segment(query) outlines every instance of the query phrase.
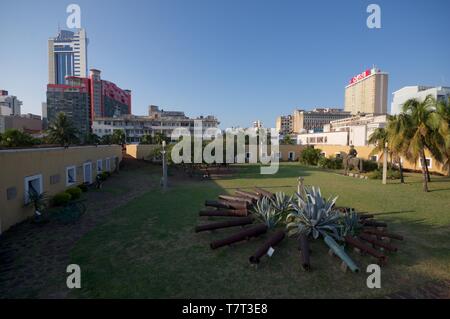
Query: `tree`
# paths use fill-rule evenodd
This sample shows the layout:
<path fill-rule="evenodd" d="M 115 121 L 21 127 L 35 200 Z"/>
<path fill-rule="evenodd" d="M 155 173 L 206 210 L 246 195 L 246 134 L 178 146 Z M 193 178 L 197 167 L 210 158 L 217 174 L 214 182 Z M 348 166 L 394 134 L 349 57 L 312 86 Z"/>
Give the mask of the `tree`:
<path fill-rule="evenodd" d="M 295 141 L 290 137 L 292 136 L 288 134 L 284 136 L 282 140 L 281 144 L 287 145 L 291 145 L 295 144 Z"/>
<path fill-rule="evenodd" d="M 153 140 L 152 136 L 148 134 L 146 134 L 142 136 L 141 141 L 140 143 L 143 144 L 152 144 Z"/>
<path fill-rule="evenodd" d="M 120 129 L 116 130 L 115 129 L 112 135 L 111 140 L 113 144 L 119 144 L 121 145 L 126 144 L 126 136 L 124 131 Z"/>
<path fill-rule="evenodd" d="M 100 144 L 105 145 L 113 144 L 112 143 L 112 135 L 108 134 L 107 135 L 103 135 L 100 139 Z"/>
<path fill-rule="evenodd" d="M 404 149 L 406 158 L 411 162 L 415 162 L 419 159 L 421 164 L 423 176 L 423 190 L 428 193 L 428 183 L 430 179 L 425 155 L 425 151 L 428 150 L 438 162 L 442 163 L 443 157 L 441 145 L 445 144 L 446 137 L 441 130 L 443 118 L 437 111 L 437 102 L 430 94 L 423 102 L 413 99 L 406 101 L 403 106 L 403 112 L 407 118 L 409 126 L 404 133 Z"/>
<path fill-rule="evenodd" d="M 303 150 L 300 154 L 299 159 L 300 163 L 308 165 L 317 165 L 320 157 L 321 151 L 320 149 L 316 149 L 311 146 L 309 146 Z"/>
<path fill-rule="evenodd" d="M 2 135 L 1 133 L 0 143 L 2 146 L 9 147 L 28 147 L 37 144 L 38 141 L 29 134 L 18 130 L 16 129 L 7 129 Z"/>
<path fill-rule="evenodd" d="M 450 134 L 449 130 L 450 120 L 450 96 L 447 101 L 443 101 L 439 102 L 436 111 L 438 113 L 442 120 L 441 124 L 439 128 L 439 133 L 444 136 L 445 142 L 441 147 L 441 151 L 443 155 L 442 168 L 447 172 L 447 176 L 450 176 Z"/>
<path fill-rule="evenodd" d="M 64 113 L 58 113 L 56 118 L 49 126 L 47 131 L 49 139 L 52 143 L 56 143 L 63 146 L 78 142 L 77 131 L 74 127 L 72 123 L 67 117 Z"/>
<path fill-rule="evenodd" d="M 99 144 L 100 142 L 100 137 L 97 135 L 93 133 L 88 133 L 85 138 L 84 141 L 85 144 L 91 144 L 89 145 L 95 144 Z"/>
<path fill-rule="evenodd" d="M 165 139 L 166 143 L 167 141 L 168 143 L 167 138 L 163 133 L 155 133 L 153 139 L 154 144 L 158 144 L 158 145 L 162 143 L 162 141 L 164 141 Z"/>
<path fill-rule="evenodd" d="M 404 183 L 404 179 L 403 168 L 401 159 L 401 155 L 406 153 L 406 149 L 407 143 L 405 143 L 409 138 L 409 130 L 411 126 L 410 119 L 405 113 L 400 113 L 399 115 L 391 116 L 388 119 L 387 127 L 386 129 L 388 137 L 388 142 L 389 148 L 391 152 L 399 166 L 401 183 Z"/>

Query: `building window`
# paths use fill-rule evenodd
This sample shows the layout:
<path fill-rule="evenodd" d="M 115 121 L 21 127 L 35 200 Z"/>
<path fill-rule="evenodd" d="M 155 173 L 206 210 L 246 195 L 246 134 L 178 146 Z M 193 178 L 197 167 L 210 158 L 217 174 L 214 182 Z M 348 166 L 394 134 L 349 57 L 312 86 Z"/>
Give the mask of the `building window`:
<path fill-rule="evenodd" d="M 101 173 L 103 169 L 103 164 L 102 159 L 98 159 L 100 160 L 97 160 L 97 174 Z"/>
<path fill-rule="evenodd" d="M 428 168 L 432 168 L 432 159 L 430 158 L 425 158 L 425 161 Z M 423 166 L 422 164 L 421 166 Z"/>
<path fill-rule="evenodd" d="M 295 157 L 295 153 L 293 152 L 289 152 L 289 158 L 288 156 L 289 161 L 293 161 Z"/>
<path fill-rule="evenodd" d="M 106 158 L 105 162 L 106 164 L 106 169 L 104 169 L 108 172 L 112 171 L 111 170 L 111 165 L 110 158 Z"/>
<path fill-rule="evenodd" d="M 341 153 L 340 152 L 336 152 L 335 155 L 336 158 L 341 158 Z"/>
<path fill-rule="evenodd" d="M 71 166 L 66 168 L 66 186 L 71 186 L 75 184 L 76 182 L 76 170 L 75 166 Z"/>
<path fill-rule="evenodd" d="M 373 161 L 378 162 L 378 155 L 374 155 L 370 157 L 370 160 Z"/>
<path fill-rule="evenodd" d="M 30 177 L 25 177 L 24 182 L 25 182 L 24 187 L 24 198 L 25 204 L 29 204 L 29 196 L 30 192 L 32 192 L 38 194 L 42 194 L 43 192 L 43 185 L 42 176 L 40 173 L 39 175 L 29 176 Z"/>
<path fill-rule="evenodd" d="M 83 164 L 83 169 L 84 183 L 91 184 L 92 184 L 92 163 L 90 162 Z"/>

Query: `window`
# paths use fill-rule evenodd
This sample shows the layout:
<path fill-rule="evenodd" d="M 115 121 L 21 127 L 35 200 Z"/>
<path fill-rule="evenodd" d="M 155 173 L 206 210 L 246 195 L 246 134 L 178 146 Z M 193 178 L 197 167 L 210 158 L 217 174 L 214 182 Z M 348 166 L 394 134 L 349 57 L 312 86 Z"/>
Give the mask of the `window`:
<path fill-rule="evenodd" d="M 91 184 L 92 184 L 92 163 L 90 162 L 83 164 L 83 169 L 84 183 Z"/>
<path fill-rule="evenodd" d="M 370 157 L 370 160 L 373 161 L 378 162 L 378 155 L 374 155 Z"/>
<path fill-rule="evenodd" d="M 103 165 L 101 164 L 103 164 L 101 159 L 100 159 L 98 160 L 97 161 L 97 173 L 101 173 L 103 169 Z"/>
<path fill-rule="evenodd" d="M 75 166 L 71 166 L 66 168 L 66 186 L 70 186 L 75 184 L 76 182 L 76 170 Z"/>
<path fill-rule="evenodd" d="M 248 151 L 246 154 L 246 159 L 250 159 L 251 155 Z"/>
<path fill-rule="evenodd" d="M 294 160 L 295 154 L 294 152 L 289 152 L 289 160 L 292 161 Z"/>
<path fill-rule="evenodd" d="M 25 203 L 26 205 L 29 201 L 29 192 L 34 192 L 38 194 L 42 194 L 43 192 L 43 187 L 42 176 L 40 173 L 39 175 L 29 176 L 30 177 L 25 177 L 24 182 L 25 182 L 24 187 L 24 197 Z"/>
<path fill-rule="evenodd" d="M 335 155 L 336 158 L 341 158 L 341 153 L 340 152 L 336 152 Z"/>
<path fill-rule="evenodd" d="M 106 169 L 104 169 L 108 172 L 112 171 L 111 170 L 111 165 L 110 158 L 106 158 L 105 162 L 106 164 Z"/>
<path fill-rule="evenodd" d="M 428 168 L 432 168 L 432 159 L 430 158 L 425 158 L 425 161 Z M 422 164 L 421 166 L 423 166 Z"/>

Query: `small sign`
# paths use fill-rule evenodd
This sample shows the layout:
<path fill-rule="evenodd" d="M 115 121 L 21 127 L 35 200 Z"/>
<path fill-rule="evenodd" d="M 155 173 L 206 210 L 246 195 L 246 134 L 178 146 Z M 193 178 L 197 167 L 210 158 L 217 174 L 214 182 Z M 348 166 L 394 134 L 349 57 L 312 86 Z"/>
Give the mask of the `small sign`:
<path fill-rule="evenodd" d="M 272 256 L 275 250 L 271 247 L 270 247 L 267 252 L 267 254 L 270 258 Z"/>

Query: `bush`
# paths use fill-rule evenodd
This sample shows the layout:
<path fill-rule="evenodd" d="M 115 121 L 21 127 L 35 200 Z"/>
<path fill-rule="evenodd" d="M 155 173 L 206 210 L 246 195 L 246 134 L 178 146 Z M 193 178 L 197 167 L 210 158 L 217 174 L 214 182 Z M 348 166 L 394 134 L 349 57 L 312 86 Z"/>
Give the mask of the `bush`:
<path fill-rule="evenodd" d="M 387 174 L 387 179 L 389 180 L 393 180 L 400 179 L 400 172 L 396 170 L 390 169 L 388 169 Z M 381 180 L 383 175 L 382 170 L 383 169 L 377 169 L 373 171 L 367 176 L 371 179 L 379 179 Z"/>
<path fill-rule="evenodd" d="M 82 190 L 78 187 L 74 187 L 66 190 L 67 193 L 71 195 L 71 199 L 74 200 L 79 199 L 81 196 Z"/>
<path fill-rule="evenodd" d="M 317 165 L 321 155 L 320 156 L 321 150 L 319 149 L 314 149 L 314 147 L 310 146 L 306 148 L 300 153 L 299 160 L 300 163 L 308 165 Z"/>
<path fill-rule="evenodd" d="M 78 185 L 78 188 L 83 192 L 87 192 L 88 190 L 88 186 L 85 184 L 82 184 Z"/>
<path fill-rule="evenodd" d="M 102 172 L 100 175 L 100 176 L 103 181 L 107 179 L 109 176 L 107 172 Z"/>
<path fill-rule="evenodd" d="M 52 202 L 54 206 L 64 206 L 68 204 L 68 203 L 72 198 L 71 194 L 67 192 L 57 193 L 52 199 Z"/>
<path fill-rule="evenodd" d="M 363 163 L 363 170 L 367 172 L 372 172 L 378 169 L 378 163 L 375 161 L 368 160 L 364 160 Z"/>
<path fill-rule="evenodd" d="M 343 159 L 334 157 L 328 158 L 321 156 L 318 161 L 318 166 L 323 168 L 330 169 L 342 169 L 343 167 Z"/>

